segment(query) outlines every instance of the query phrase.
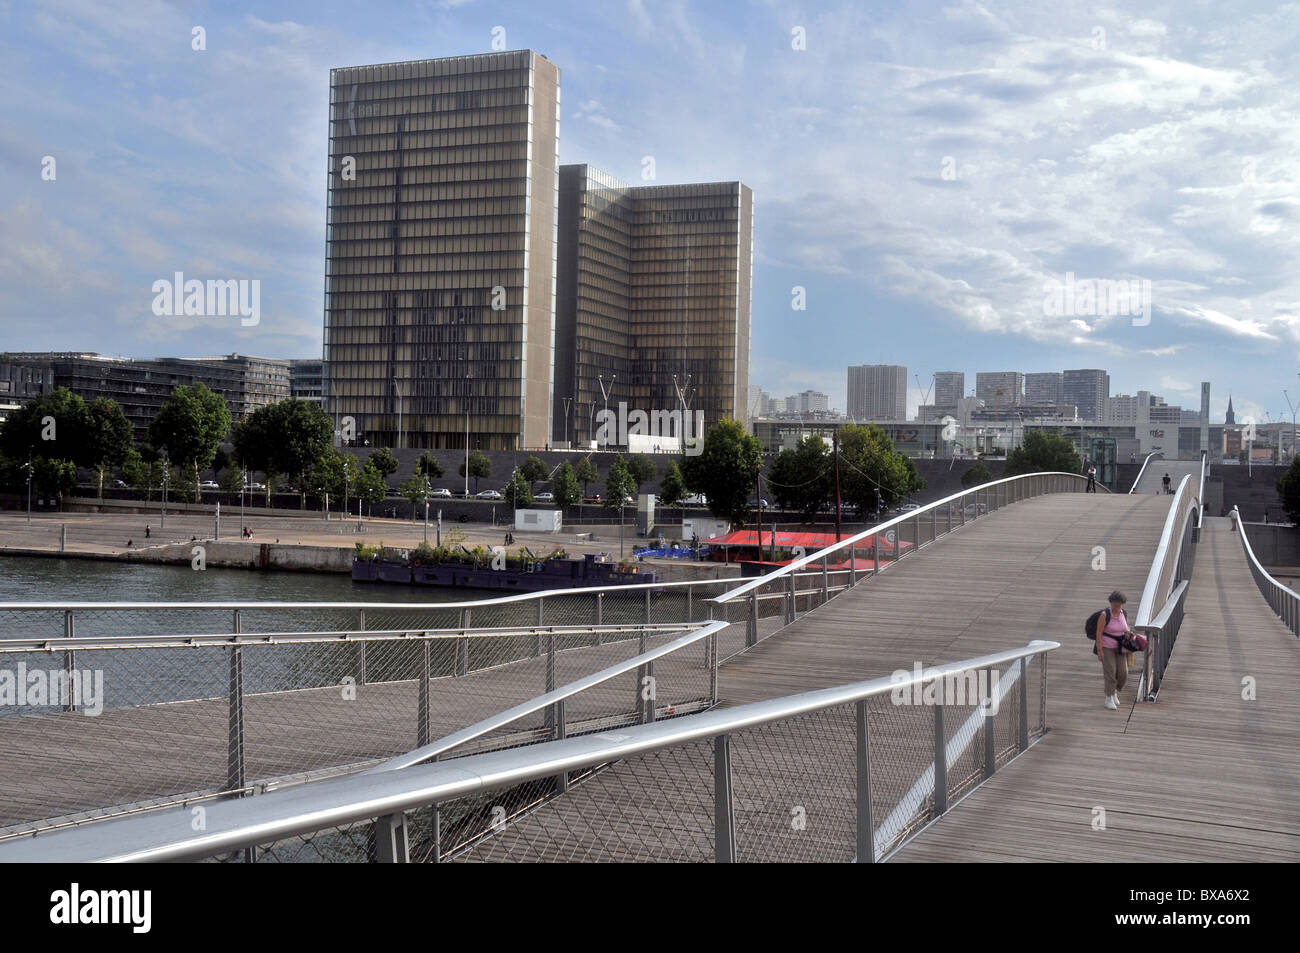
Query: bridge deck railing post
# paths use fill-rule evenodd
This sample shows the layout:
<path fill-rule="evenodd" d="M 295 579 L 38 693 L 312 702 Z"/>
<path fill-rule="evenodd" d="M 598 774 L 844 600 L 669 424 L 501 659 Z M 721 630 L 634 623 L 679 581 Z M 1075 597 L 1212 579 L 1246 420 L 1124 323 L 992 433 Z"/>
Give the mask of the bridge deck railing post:
<path fill-rule="evenodd" d="M 1023 656 L 1020 660 L 1019 713 L 1018 750 L 1023 753 L 1028 747 L 1028 658 Z"/>
<path fill-rule="evenodd" d="M 940 698 L 940 702 L 933 706 L 934 716 L 934 814 L 936 818 L 946 813 L 948 809 L 948 793 L 946 739 L 944 712 L 945 707 L 942 700 L 943 685 L 941 680 L 935 691 Z"/>
<path fill-rule="evenodd" d="M 869 739 L 869 720 L 866 700 L 859 700 L 856 704 L 856 763 L 857 775 L 856 798 L 857 811 L 856 826 L 856 857 L 858 863 L 874 863 L 875 859 Z"/>
<path fill-rule="evenodd" d="M 715 861 L 719 863 L 736 863 L 736 850 L 730 748 L 730 736 L 724 734 L 714 738 L 714 787 Z"/>

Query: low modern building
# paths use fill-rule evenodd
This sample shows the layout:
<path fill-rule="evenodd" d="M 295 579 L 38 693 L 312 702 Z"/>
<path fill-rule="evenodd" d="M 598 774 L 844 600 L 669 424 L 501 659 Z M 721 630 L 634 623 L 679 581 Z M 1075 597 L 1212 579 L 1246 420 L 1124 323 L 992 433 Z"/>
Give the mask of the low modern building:
<path fill-rule="evenodd" d="M 233 419 L 237 421 L 258 408 L 290 397 L 289 361 L 234 354 L 221 357 L 136 359 L 108 357 L 94 352 L 24 352 L 10 356 L 27 366 L 43 368 L 52 380 L 52 387 L 65 387 L 88 402 L 100 397 L 111 398 L 121 406 L 126 417 L 132 423 L 137 441 L 146 442 L 149 424 L 177 386 L 201 383 L 225 399 Z"/>

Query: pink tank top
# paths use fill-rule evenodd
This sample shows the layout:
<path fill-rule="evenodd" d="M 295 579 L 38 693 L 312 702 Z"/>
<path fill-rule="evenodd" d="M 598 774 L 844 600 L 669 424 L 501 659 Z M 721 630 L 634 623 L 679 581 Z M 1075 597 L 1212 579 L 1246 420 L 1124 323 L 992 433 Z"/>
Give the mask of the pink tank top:
<path fill-rule="evenodd" d="M 1129 627 L 1125 613 L 1121 608 L 1119 613 L 1113 616 L 1103 629 L 1102 645 L 1106 648 L 1115 649 L 1119 647 L 1118 637 L 1127 632 Z"/>

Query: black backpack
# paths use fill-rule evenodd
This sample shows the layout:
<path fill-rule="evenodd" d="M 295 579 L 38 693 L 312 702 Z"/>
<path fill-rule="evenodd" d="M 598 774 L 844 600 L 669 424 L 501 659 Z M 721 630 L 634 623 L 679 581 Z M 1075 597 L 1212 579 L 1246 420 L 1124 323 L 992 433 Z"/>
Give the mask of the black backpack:
<path fill-rule="evenodd" d="M 1108 607 L 1092 613 L 1088 618 L 1085 624 L 1085 633 L 1090 640 L 1095 640 L 1097 623 L 1100 617 L 1104 614 L 1106 618 L 1106 624 L 1108 624 L 1111 618 L 1111 614 Z"/>

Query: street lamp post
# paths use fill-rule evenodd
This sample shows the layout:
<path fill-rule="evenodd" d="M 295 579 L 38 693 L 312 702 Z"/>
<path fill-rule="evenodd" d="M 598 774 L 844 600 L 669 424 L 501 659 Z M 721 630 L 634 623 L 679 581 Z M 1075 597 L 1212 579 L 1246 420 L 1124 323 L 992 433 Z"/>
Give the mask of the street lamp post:
<path fill-rule="evenodd" d="M 33 457 L 32 452 L 29 448 L 29 458 L 26 469 L 27 469 L 27 521 L 30 525 L 31 519 L 31 502 L 33 475 Z"/>
<path fill-rule="evenodd" d="M 165 447 L 160 448 L 163 465 L 161 516 L 161 527 L 165 529 L 166 513 L 167 489 L 169 482 L 169 469 Z"/>
<path fill-rule="evenodd" d="M 601 388 L 604 407 L 603 413 L 606 428 L 608 425 L 608 396 L 618 375 L 612 374 L 609 388 L 606 388 L 603 381 L 603 375 L 598 375 L 598 382 Z M 608 440 L 606 440 L 606 448 L 608 444 Z"/>
<path fill-rule="evenodd" d="M 565 448 L 569 449 L 569 407 L 574 401 L 574 397 L 563 397 L 562 401 L 564 405 L 565 421 Z"/>
<path fill-rule="evenodd" d="M 1300 406 L 1291 402 L 1287 390 L 1284 389 L 1284 396 L 1288 402 L 1288 406 L 1291 411 L 1293 424 L 1292 435 L 1291 455 L 1293 460 L 1295 458 L 1296 444 L 1296 422 L 1297 410 Z"/>
<path fill-rule="evenodd" d="M 431 483 L 426 473 L 424 480 L 424 507 L 425 511 L 424 518 L 424 543 L 427 544 L 428 531 L 429 525 L 429 500 L 431 492 Z"/>
<path fill-rule="evenodd" d="M 465 498 L 469 499 L 470 446 L 469 433 L 469 404 L 470 376 L 467 372 L 466 378 L 465 411 Z"/>

